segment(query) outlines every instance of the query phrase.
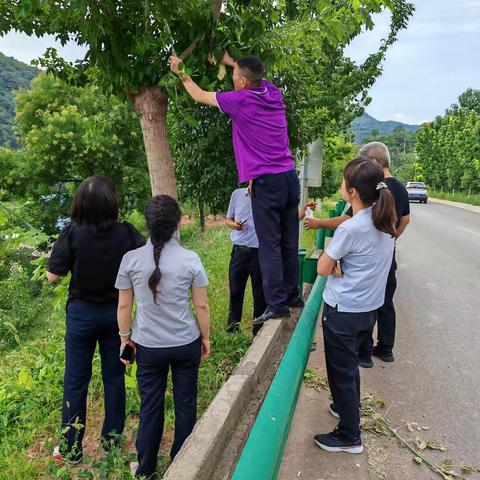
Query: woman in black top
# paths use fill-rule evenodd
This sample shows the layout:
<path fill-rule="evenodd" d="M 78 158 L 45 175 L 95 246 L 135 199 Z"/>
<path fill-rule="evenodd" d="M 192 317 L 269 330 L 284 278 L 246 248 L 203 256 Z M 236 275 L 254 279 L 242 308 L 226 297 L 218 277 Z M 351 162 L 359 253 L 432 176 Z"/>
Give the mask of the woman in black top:
<path fill-rule="evenodd" d="M 105 417 L 102 430 L 102 440 L 105 448 L 123 432 L 125 416 L 125 401 L 124 366 L 119 360 L 120 342 L 116 315 L 118 292 L 114 286 L 119 265 L 124 254 L 145 244 L 145 239 L 129 223 L 118 223 L 118 203 L 115 186 L 109 178 L 101 176 L 91 176 L 81 183 L 74 198 L 71 211 L 72 224 L 64 229 L 55 243 L 47 267 L 47 279 L 54 283 L 71 271 L 71 277 L 66 314 L 66 333 L 65 337 L 66 359 L 62 413 L 62 432 L 63 444 L 54 450 L 54 457 L 76 463 L 82 460 L 82 442 L 85 428 L 87 391 L 92 371 L 92 361 L 97 342 L 99 346 L 105 397 Z"/>

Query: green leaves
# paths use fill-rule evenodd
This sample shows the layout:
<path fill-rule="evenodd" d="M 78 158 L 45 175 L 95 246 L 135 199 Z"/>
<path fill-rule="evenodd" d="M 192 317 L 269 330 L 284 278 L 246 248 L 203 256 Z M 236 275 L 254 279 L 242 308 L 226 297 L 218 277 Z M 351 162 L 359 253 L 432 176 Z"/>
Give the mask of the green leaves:
<path fill-rule="evenodd" d="M 269 0 L 181 0 L 130 0 L 94 2 L 87 0 L 70 1 L 64 0 L 4 0 L 0 6 L 0 32 L 12 29 L 38 34 L 51 33 L 62 41 L 72 38 L 89 49 L 85 59 L 74 64 L 66 62 L 52 49 L 47 51 L 38 64 L 74 86 L 88 85 L 93 71 L 99 88 L 110 95 L 136 92 L 143 86 L 160 85 L 177 106 L 179 130 L 191 132 L 194 143 L 189 148 L 190 162 L 201 152 L 209 157 L 218 145 L 231 141 L 226 128 L 219 130 L 225 133 L 224 139 L 205 134 L 201 124 L 203 115 L 187 113 L 183 102 L 186 94 L 169 70 L 168 59 L 172 52 L 185 53 L 185 71 L 195 77 L 204 89 L 230 88 L 229 75 L 219 63 L 226 48 L 234 58 L 252 54 L 260 56 L 266 63 L 267 77 L 274 80 L 283 90 L 288 111 L 289 128 L 292 148 L 299 158 L 304 154 L 308 144 L 321 136 L 334 136 L 345 130 L 351 120 L 361 113 L 370 100 L 367 93 L 379 74 L 387 48 L 392 44 L 412 13 L 414 7 L 405 0 L 350 0 L 339 2 L 328 0 L 288 0 L 276 2 Z M 76 109 L 55 107 L 55 111 L 39 118 L 26 106 L 32 130 L 23 129 L 28 148 L 41 166 L 38 170 L 51 183 L 59 171 L 67 172 L 75 179 L 99 171 L 120 172 L 123 168 L 115 158 L 126 158 L 116 142 L 111 142 L 110 130 L 101 115 L 97 122 L 101 127 L 94 126 L 82 112 L 80 105 Z M 363 65 L 357 65 L 344 55 L 344 49 L 363 29 L 372 27 L 372 15 L 386 8 L 392 11 L 391 29 L 378 51 L 371 54 Z M 196 183 L 211 191 L 210 184 L 204 177 L 217 175 L 209 171 Z M 133 144 L 128 157 L 136 158 L 133 148 Z M 223 204 L 218 195 L 212 203 Z M 206 138 L 216 140 L 207 147 Z M 198 159 L 198 165 L 204 165 L 204 159 Z"/>
<path fill-rule="evenodd" d="M 136 207 L 141 208 L 149 195 L 149 183 L 141 132 L 136 114 L 132 113 L 130 105 L 114 96 L 105 96 L 98 87 L 91 84 L 84 87 L 72 86 L 49 75 L 42 75 L 34 82 L 31 91 L 23 90 L 17 94 L 17 129 L 26 148 L 20 152 L 0 151 L 0 173 L 5 171 L 4 194 L 7 198 L 14 196 L 33 196 L 37 201 L 30 207 L 38 210 L 35 219 L 50 232 L 54 232 L 58 217 L 67 216 L 73 187 L 86 177 L 96 173 L 109 175 L 117 186 L 122 207 L 127 211 Z M 41 198 L 51 199 L 46 201 Z"/>
<path fill-rule="evenodd" d="M 85 60 L 74 65 L 64 62 L 51 52 L 47 52 L 40 64 L 66 79 L 86 80 L 82 75 L 90 67 L 98 67 L 101 84 L 108 93 L 121 93 L 125 88 L 135 91 L 140 85 L 154 85 L 169 72 L 167 61 L 173 50 L 179 53 L 196 44 L 188 60 L 202 75 L 210 75 L 210 84 L 218 72 L 209 71 L 205 65 L 208 54 L 212 51 L 218 63 L 226 47 L 235 58 L 247 53 L 265 54 L 270 50 L 280 62 L 283 54 L 270 42 L 277 29 L 295 25 L 297 29 L 305 21 L 309 29 L 314 23 L 319 44 L 325 40 L 333 46 L 338 44 L 345 45 L 358 34 L 362 25 L 371 26 L 370 15 L 386 7 L 393 11 L 393 36 L 404 25 L 413 8 L 405 0 L 352 0 L 340 3 L 323 0 L 291 0 L 284 2 L 261 0 L 247 2 L 240 0 L 226 2 L 217 20 L 216 9 L 217 1 L 203 0 L 164 0 L 160 2 L 132 0 L 113 2 L 92 3 L 85 0 L 74 2 L 47 0 L 24 0 L 20 2 L 10 0 L 2 2 L 0 9 L 0 32 L 15 29 L 39 35 L 52 32 L 62 41 L 72 37 L 81 45 L 87 46 L 89 50 Z M 308 33 L 300 27 L 298 34 Z"/>
<path fill-rule="evenodd" d="M 480 193 L 480 90 L 467 89 L 459 98 L 459 103 L 446 110 L 444 117 L 438 117 L 432 122 L 424 124 L 417 135 L 417 152 L 420 166 L 426 182 L 436 190 L 461 191 L 468 193 Z"/>

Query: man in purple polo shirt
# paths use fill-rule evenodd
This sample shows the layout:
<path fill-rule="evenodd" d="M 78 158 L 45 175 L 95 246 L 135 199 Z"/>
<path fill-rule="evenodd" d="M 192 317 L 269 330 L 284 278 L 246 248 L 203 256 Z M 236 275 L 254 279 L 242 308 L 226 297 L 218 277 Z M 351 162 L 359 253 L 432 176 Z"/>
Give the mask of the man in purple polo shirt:
<path fill-rule="evenodd" d="M 298 206 L 300 194 L 299 180 L 295 170 L 295 161 L 290 151 L 285 107 L 282 94 L 277 87 L 263 78 L 264 68 L 261 60 L 253 56 L 243 57 L 236 62 L 226 53 L 221 63 L 233 67 L 234 92 L 210 92 L 202 90 L 189 76 L 182 73 L 179 68 L 181 60 L 173 55 L 170 60 L 171 70 L 181 77 L 185 89 L 196 102 L 216 107 L 232 119 L 234 150 L 240 182 L 250 182 L 253 216 L 259 243 L 259 257 L 265 296 L 268 306 L 265 312 L 254 320 L 254 325 L 259 325 L 270 319 L 290 315 L 289 307 L 303 307 L 298 288 Z"/>

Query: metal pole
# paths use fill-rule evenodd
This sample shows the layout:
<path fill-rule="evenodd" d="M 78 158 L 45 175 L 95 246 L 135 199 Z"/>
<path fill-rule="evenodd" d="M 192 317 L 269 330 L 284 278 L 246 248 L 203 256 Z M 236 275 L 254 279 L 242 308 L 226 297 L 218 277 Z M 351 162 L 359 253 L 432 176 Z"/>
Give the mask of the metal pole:
<path fill-rule="evenodd" d="M 308 156 L 305 156 L 301 165 L 300 172 L 300 178 L 299 176 L 300 184 L 300 196 L 301 208 L 305 204 L 308 197 L 308 187 L 306 186 L 308 173 Z M 303 220 L 299 222 L 299 246 L 301 246 L 303 241 L 304 224 Z"/>

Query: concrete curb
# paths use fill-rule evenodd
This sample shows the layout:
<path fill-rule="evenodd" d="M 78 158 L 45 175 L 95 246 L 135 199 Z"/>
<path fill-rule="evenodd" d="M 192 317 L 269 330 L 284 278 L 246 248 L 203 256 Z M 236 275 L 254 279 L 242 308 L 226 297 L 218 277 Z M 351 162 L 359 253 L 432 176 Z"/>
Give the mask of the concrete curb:
<path fill-rule="evenodd" d="M 162 479 L 167 480 L 210 480 L 214 478 L 228 478 L 236 463 L 249 433 L 251 426 L 274 375 L 275 368 L 283 355 L 298 317 L 298 311 L 289 319 L 269 320 L 260 331 L 238 366 L 221 388 L 172 463 Z M 244 417 L 253 417 L 250 422 Z M 233 441 L 234 445 L 229 446 Z"/>
<path fill-rule="evenodd" d="M 463 203 L 440 199 L 429 197 L 429 201 L 454 207 L 473 212 L 478 213 L 480 213 L 480 206 L 477 206 Z"/>

